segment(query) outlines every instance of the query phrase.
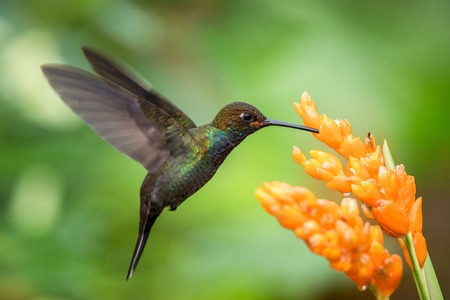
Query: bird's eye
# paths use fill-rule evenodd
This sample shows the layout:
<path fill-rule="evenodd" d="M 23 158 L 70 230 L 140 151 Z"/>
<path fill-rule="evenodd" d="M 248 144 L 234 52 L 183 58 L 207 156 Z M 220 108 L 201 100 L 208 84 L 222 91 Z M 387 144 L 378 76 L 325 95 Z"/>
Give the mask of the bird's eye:
<path fill-rule="evenodd" d="M 245 122 L 251 122 L 255 121 L 255 117 L 254 115 L 250 113 L 245 112 L 240 115 L 241 120 Z"/>

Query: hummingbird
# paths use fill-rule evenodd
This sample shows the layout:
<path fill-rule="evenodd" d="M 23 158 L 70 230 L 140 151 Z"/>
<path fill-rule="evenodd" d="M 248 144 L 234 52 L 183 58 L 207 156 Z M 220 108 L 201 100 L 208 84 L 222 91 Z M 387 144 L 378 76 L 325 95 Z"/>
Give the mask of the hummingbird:
<path fill-rule="evenodd" d="M 288 127 L 316 133 L 318 129 L 283 122 L 267 118 L 255 107 L 245 102 L 234 102 L 224 106 L 210 123 L 198 126 L 173 103 L 155 91 L 152 86 L 128 66 L 114 58 L 91 48 L 83 47 L 82 51 L 97 75 L 73 66 L 61 64 L 45 64 L 41 68 L 49 83 L 66 105 L 103 139 L 118 150 L 141 164 L 148 172 L 143 181 L 140 191 L 140 207 L 138 236 L 127 275 L 127 280 L 133 275 L 145 246 L 152 226 L 165 207 L 173 211 L 183 202 L 202 187 L 211 179 L 230 152 L 248 136 L 265 127 L 274 126 Z"/>

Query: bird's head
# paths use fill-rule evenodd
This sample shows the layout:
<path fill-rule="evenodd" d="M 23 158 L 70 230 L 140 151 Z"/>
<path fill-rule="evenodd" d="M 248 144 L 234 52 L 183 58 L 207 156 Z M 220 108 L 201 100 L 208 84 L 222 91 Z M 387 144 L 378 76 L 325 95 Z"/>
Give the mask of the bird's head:
<path fill-rule="evenodd" d="M 233 102 L 222 108 L 218 113 L 212 123 L 213 126 L 223 131 L 231 131 L 244 137 L 253 133 L 262 128 L 269 126 L 278 126 L 287 127 L 318 133 L 318 129 L 316 129 L 300 125 L 292 124 L 270 119 L 266 117 L 255 107 L 247 103 L 241 102 Z"/>

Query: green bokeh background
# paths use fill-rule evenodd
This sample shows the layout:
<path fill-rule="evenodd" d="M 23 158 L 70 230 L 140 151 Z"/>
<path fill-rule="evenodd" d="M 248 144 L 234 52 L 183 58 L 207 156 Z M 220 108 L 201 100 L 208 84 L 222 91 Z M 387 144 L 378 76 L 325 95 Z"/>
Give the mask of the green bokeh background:
<path fill-rule="evenodd" d="M 379 144 L 386 138 L 397 163 L 404 163 L 409 174 L 415 175 L 418 195 L 424 197 L 424 233 L 444 295 L 450 296 L 448 248 L 450 244 L 448 155 L 450 124 L 450 5 L 448 1 L 312 1 L 230 0 L 226 1 L 36 0 L 22 1 L 2 0 L 0 4 L 0 299 L 374 299 L 369 291 L 361 292 L 344 275 L 330 269 L 326 260 L 310 253 L 304 244 L 263 211 L 252 192 L 263 182 L 275 180 L 308 187 L 320 197 L 341 201 L 341 195 L 326 190 L 324 184 L 307 177 L 291 157 L 292 146 L 296 145 L 305 151 L 325 148 L 306 133 L 280 128 L 265 129 L 250 137 L 231 154 L 214 178 L 175 212 L 164 212 L 155 225 L 137 271 L 127 283 L 125 277 L 137 234 L 140 184 L 146 172 L 143 168 L 105 143 L 67 108 L 49 87 L 38 67 L 44 63 L 61 62 L 88 68 L 80 49 L 83 44 L 101 49 L 125 60 L 199 124 L 210 122 L 218 110 L 227 103 L 240 100 L 254 104 L 269 117 L 291 122 L 301 122 L 291 106 L 306 89 L 316 102 L 320 112 L 334 118 L 348 118 L 356 135 L 374 134 Z M 400 287 L 391 299 L 418 299 L 410 272 L 404 264 L 404 276 Z M 392 253 L 400 253 L 395 241 L 386 237 L 386 244 Z"/>

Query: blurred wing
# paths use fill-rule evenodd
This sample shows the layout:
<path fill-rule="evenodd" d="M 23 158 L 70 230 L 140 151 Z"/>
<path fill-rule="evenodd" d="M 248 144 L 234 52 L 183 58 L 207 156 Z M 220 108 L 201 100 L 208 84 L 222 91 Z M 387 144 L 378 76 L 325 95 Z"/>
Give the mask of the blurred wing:
<path fill-rule="evenodd" d="M 87 47 L 83 47 L 83 51 L 86 57 L 97 74 L 108 79 L 132 93 L 152 103 L 162 109 L 179 123 L 187 129 L 194 128 L 196 127 L 195 123 L 175 105 L 165 98 L 154 91 L 149 83 L 130 68 L 110 57 Z"/>
<path fill-rule="evenodd" d="M 151 173 L 155 173 L 163 164 L 170 155 L 169 151 L 166 147 L 165 129 L 176 122 L 169 115 L 151 103 L 140 98 L 110 81 L 75 67 L 56 64 L 42 65 L 42 69 L 50 84 L 65 103 L 105 140 L 114 147 L 140 163 Z"/>

